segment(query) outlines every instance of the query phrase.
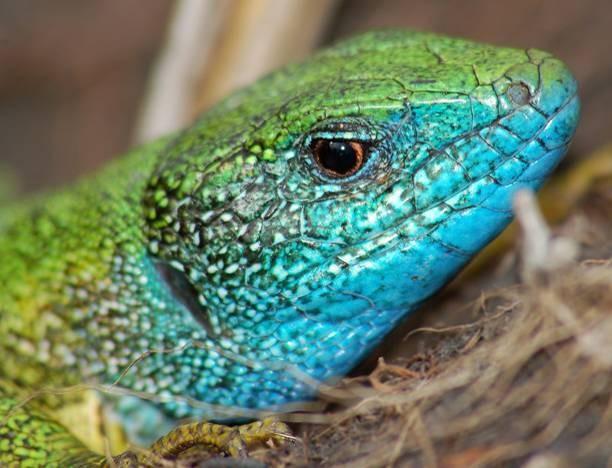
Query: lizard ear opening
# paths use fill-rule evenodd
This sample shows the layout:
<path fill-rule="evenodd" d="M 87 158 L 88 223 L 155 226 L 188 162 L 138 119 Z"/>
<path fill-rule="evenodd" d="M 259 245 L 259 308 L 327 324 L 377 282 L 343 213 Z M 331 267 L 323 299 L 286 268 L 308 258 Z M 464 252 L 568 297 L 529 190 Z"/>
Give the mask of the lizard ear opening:
<path fill-rule="evenodd" d="M 183 305 L 191 314 L 196 321 L 202 326 L 209 336 L 215 336 L 215 332 L 207 310 L 198 299 L 198 292 L 189 280 L 186 274 L 172 265 L 163 261 L 158 260 L 153 263 L 162 281 L 168 288 L 173 297 Z"/>

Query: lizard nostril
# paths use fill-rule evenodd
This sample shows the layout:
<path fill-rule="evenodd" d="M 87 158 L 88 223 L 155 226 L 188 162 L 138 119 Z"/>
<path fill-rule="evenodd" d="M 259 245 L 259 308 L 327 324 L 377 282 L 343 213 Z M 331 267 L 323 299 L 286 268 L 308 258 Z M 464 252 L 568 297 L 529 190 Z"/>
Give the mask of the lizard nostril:
<path fill-rule="evenodd" d="M 528 104 L 531 98 L 531 94 L 529 88 L 525 83 L 521 82 L 517 82 L 510 85 L 507 90 L 507 94 L 510 99 L 516 106 L 520 106 Z"/>

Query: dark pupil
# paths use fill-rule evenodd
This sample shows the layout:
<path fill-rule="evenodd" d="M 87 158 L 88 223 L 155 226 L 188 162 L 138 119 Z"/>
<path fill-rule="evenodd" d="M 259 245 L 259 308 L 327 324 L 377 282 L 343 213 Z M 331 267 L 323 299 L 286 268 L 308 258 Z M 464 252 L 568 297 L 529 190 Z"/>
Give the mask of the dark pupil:
<path fill-rule="evenodd" d="M 342 141 L 327 141 L 323 140 L 318 143 L 317 148 L 317 157 L 321 166 L 329 171 L 340 175 L 344 175 L 354 170 L 358 162 L 358 155 L 355 149 L 348 142 Z"/>

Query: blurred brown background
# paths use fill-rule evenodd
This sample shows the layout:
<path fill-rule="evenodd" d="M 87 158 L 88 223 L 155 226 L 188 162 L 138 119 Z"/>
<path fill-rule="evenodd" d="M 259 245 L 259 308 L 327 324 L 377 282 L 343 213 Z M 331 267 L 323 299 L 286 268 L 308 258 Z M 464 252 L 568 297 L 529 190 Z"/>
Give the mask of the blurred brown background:
<path fill-rule="evenodd" d="M 39 189 L 71 180 L 130 147 L 139 136 L 150 134 L 141 128 L 149 126 L 141 111 L 148 108 L 146 89 L 157 89 L 157 95 L 174 96 L 151 78 L 160 74 L 160 64 L 171 68 L 176 51 L 185 49 L 184 27 L 176 24 L 178 7 L 185 8 L 193 0 L 181 0 L 182 4 L 165 0 L 4 0 L 0 1 L 0 162 L 15 168 L 26 190 Z M 457 35 L 498 44 L 547 49 L 567 62 L 580 81 L 584 116 L 571 154 L 574 161 L 611 139 L 609 132 L 612 103 L 612 3 L 604 0 L 515 0 L 511 2 L 431 0 L 285 0 L 197 0 L 198 20 L 190 10 L 181 13 L 200 29 L 191 39 L 192 51 L 178 66 L 186 69 L 182 79 L 194 84 L 194 90 L 180 95 L 176 100 L 189 98 L 189 109 L 178 108 L 188 120 L 198 108 L 205 108 L 229 90 L 287 61 L 300 59 L 317 46 L 372 28 L 405 27 Z M 160 51 L 171 41 L 165 57 Z M 164 113 L 164 103 L 158 104 L 158 112 Z"/>

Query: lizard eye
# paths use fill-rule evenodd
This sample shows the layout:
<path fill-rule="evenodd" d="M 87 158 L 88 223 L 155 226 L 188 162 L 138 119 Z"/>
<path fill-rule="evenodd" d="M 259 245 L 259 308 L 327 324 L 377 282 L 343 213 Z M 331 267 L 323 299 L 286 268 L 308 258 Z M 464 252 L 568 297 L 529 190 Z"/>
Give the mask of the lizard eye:
<path fill-rule="evenodd" d="M 356 173 L 364 165 L 367 154 L 367 148 L 365 144 L 357 141 L 326 139 L 317 139 L 312 142 L 311 150 L 315 161 L 317 165 L 328 177 L 337 178 L 342 178 L 350 176 Z"/>

